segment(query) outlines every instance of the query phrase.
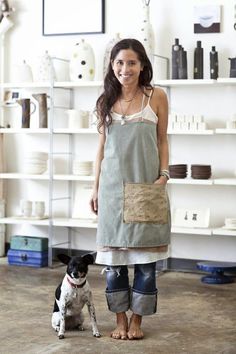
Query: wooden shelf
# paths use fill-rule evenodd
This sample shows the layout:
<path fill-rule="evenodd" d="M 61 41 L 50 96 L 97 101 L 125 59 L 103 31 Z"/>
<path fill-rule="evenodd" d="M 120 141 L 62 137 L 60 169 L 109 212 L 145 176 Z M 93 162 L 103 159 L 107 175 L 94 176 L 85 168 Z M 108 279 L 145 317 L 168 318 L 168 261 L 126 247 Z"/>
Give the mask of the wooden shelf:
<path fill-rule="evenodd" d="M 103 86 L 103 81 L 82 81 L 74 82 L 70 81 L 67 81 L 63 82 L 54 82 L 53 88 L 75 88 L 94 87 L 98 87 L 98 88 Z"/>
<path fill-rule="evenodd" d="M 236 237 L 236 230 L 234 230 L 226 229 L 222 227 L 223 228 L 219 228 L 213 229 L 213 235 L 218 236 L 229 236 Z"/>
<path fill-rule="evenodd" d="M 236 177 L 231 177 L 233 178 L 219 178 L 214 179 L 214 184 L 217 185 L 235 186 L 236 186 Z"/>
<path fill-rule="evenodd" d="M 25 224 L 41 226 L 49 226 L 49 219 L 37 219 L 31 218 L 27 219 L 18 217 L 11 216 L 13 217 L 10 217 L 0 218 L 0 224 L 13 224 L 11 225 L 18 224 Z"/>
<path fill-rule="evenodd" d="M 176 184 L 193 185 L 213 185 L 213 183 L 214 183 L 212 179 L 195 179 L 187 178 L 179 179 L 171 178 L 168 180 L 168 184 Z"/>
<path fill-rule="evenodd" d="M 158 80 L 153 84 L 156 86 L 170 87 L 177 86 L 200 86 L 213 85 L 217 83 L 217 81 L 216 80 L 208 79 L 199 79 L 197 80 L 193 79 L 179 80 L 175 80 L 169 79 L 171 80 Z"/>
<path fill-rule="evenodd" d="M 167 134 L 172 135 L 212 135 L 214 134 L 214 130 L 211 130 L 207 129 L 205 130 L 198 131 L 196 130 L 169 130 L 168 129 Z"/>
<path fill-rule="evenodd" d="M 97 227 L 97 222 L 89 219 L 83 219 L 65 218 L 54 218 L 53 221 L 53 225 L 59 227 L 72 227 L 85 228 L 96 229 Z"/>
<path fill-rule="evenodd" d="M 89 129 L 91 128 L 85 129 L 87 128 L 79 129 L 73 129 L 61 128 L 57 128 L 59 129 L 55 129 L 54 128 L 53 133 L 58 134 L 98 134 L 98 131 L 95 129 Z"/>
<path fill-rule="evenodd" d="M 195 228 L 179 227 L 173 226 L 171 229 L 171 233 L 178 234 L 186 234 L 203 235 L 212 235 L 212 229 L 210 228 Z"/>
<path fill-rule="evenodd" d="M 49 175 L 47 174 L 33 174 L 15 173 L 0 173 L 0 179 L 20 179 L 18 180 L 25 179 L 42 180 L 49 180 Z"/>
<path fill-rule="evenodd" d="M 0 128 L 0 133 L 9 134 L 49 134 L 50 130 L 47 128 L 35 128 L 37 129 L 29 128 Z"/>
<path fill-rule="evenodd" d="M 228 135 L 232 134 L 236 134 L 236 129 L 229 129 L 224 128 L 220 129 L 216 129 L 215 131 L 215 134 L 230 134 Z"/>
<path fill-rule="evenodd" d="M 2 88 L 6 89 L 17 88 L 50 88 L 51 86 L 50 82 L 15 82 L 6 82 L 1 84 Z"/>
<path fill-rule="evenodd" d="M 72 175 L 66 174 L 54 174 L 53 178 L 54 180 L 69 181 L 69 180 L 74 181 L 88 182 L 92 182 L 96 179 L 95 178 L 94 176 L 85 176 L 70 174 Z"/>
<path fill-rule="evenodd" d="M 213 86 L 211 85 L 217 86 L 232 85 L 236 85 L 236 78 L 218 78 L 217 80 L 209 79 L 196 79 L 176 80 L 171 80 L 173 79 L 167 80 L 159 80 L 155 81 L 154 85 L 157 86 L 170 87 L 174 87 L 174 86 L 178 87 L 185 86 Z"/>

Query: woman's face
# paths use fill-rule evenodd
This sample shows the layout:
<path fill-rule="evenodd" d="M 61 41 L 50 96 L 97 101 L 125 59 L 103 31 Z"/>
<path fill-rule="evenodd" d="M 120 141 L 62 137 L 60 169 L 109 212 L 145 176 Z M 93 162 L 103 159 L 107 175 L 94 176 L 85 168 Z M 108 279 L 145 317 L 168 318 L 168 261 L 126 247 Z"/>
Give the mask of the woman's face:
<path fill-rule="evenodd" d="M 120 84 L 124 86 L 131 85 L 138 85 L 138 82 L 140 73 L 143 69 L 142 65 L 138 57 L 137 53 L 130 49 L 124 49 L 126 50 L 121 50 L 117 55 L 112 63 L 112 67 L 114 72 L 114 74 L 120 83 Z"/>

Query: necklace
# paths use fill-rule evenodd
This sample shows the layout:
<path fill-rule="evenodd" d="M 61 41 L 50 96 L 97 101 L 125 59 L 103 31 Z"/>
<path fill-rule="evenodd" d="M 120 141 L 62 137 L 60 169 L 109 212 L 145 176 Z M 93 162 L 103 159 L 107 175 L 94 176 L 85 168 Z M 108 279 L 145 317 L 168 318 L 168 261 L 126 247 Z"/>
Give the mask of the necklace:
<path fill-rule="evenodd" d="M 129 103 L 125 111 L 125 113 L 122 106 L 121 99 L 119 99 L 119 103 L 121 112 L 122 113 L 121 120 L 121 125 L 124 125 L 125 123 L 126 116 L 129 109 L 133 100 L 134 100 L 138 92 L 139 88 L 140 87 L 138 87 L 134 95 L 131 99 L 127 100 L 122 100 Z"/>
<path fill-rule="evenodd" d="M 134 94 L 132 98 L 128 99 L 126 99 L 122 98 L 122 101 L 127 102 L 132 102 L 130 101 L 134 100 L 135 96 L 136 97 L 138 90 L 139 89 L 137 89 Z"/>

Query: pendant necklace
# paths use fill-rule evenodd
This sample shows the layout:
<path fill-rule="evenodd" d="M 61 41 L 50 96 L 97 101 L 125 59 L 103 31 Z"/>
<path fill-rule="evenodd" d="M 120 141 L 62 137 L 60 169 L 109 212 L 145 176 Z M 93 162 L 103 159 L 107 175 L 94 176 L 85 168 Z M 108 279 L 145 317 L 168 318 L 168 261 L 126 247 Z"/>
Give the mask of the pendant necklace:
<path fill-rule="evenodd" d="M 134 95 L 131 99 L 127 100 L 123 100 L 123 101 L 128 102 L 129 102 L 129 103 L 125 112 L 124 111 L 122 106 L 121 99 L 119 99 L 119 103 L 121 112 L 122 113 L 121 118 L 121 125 L 124 125 L 125 123 L 127 113 L 130 107 L 132 102 L 135 98 L 139 89 L 138 87 Z"/>

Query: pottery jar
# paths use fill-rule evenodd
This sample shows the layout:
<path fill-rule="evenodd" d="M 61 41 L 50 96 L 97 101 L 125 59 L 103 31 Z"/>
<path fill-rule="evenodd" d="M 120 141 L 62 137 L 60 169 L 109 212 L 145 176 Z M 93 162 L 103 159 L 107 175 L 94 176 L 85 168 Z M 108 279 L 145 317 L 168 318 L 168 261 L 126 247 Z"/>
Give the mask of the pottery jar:
<path fill-rule="evenodd" d="M 33 80 L 33 76 L 31 67 L 27 64 L 25 60 L 22 60 L 24 61 L 20 64 L 16 66 L 15 71 L 15 81 L 18 82 L 32 82 Z"/>
<path fill-rule="evenodd" d="M 74 49 L 70 60 L 70 80 L 73 81 L 90 81 L 94 79 L 95 71 L 95 57 L 93 49 L 90 44 L 89 44 L 83 39 L 78 43 L 76 44 Z"/>
<path fill-rule="evenodd" d="M 44 55 L 43 55 L 38 58 L 38 63 L 35 72 L 35 81 L 43 82 L 45 81 L 56 80 L 55 68 L 54 67 L 52 59 L 48 52 L 49 51 L 45 51 Z"/>

